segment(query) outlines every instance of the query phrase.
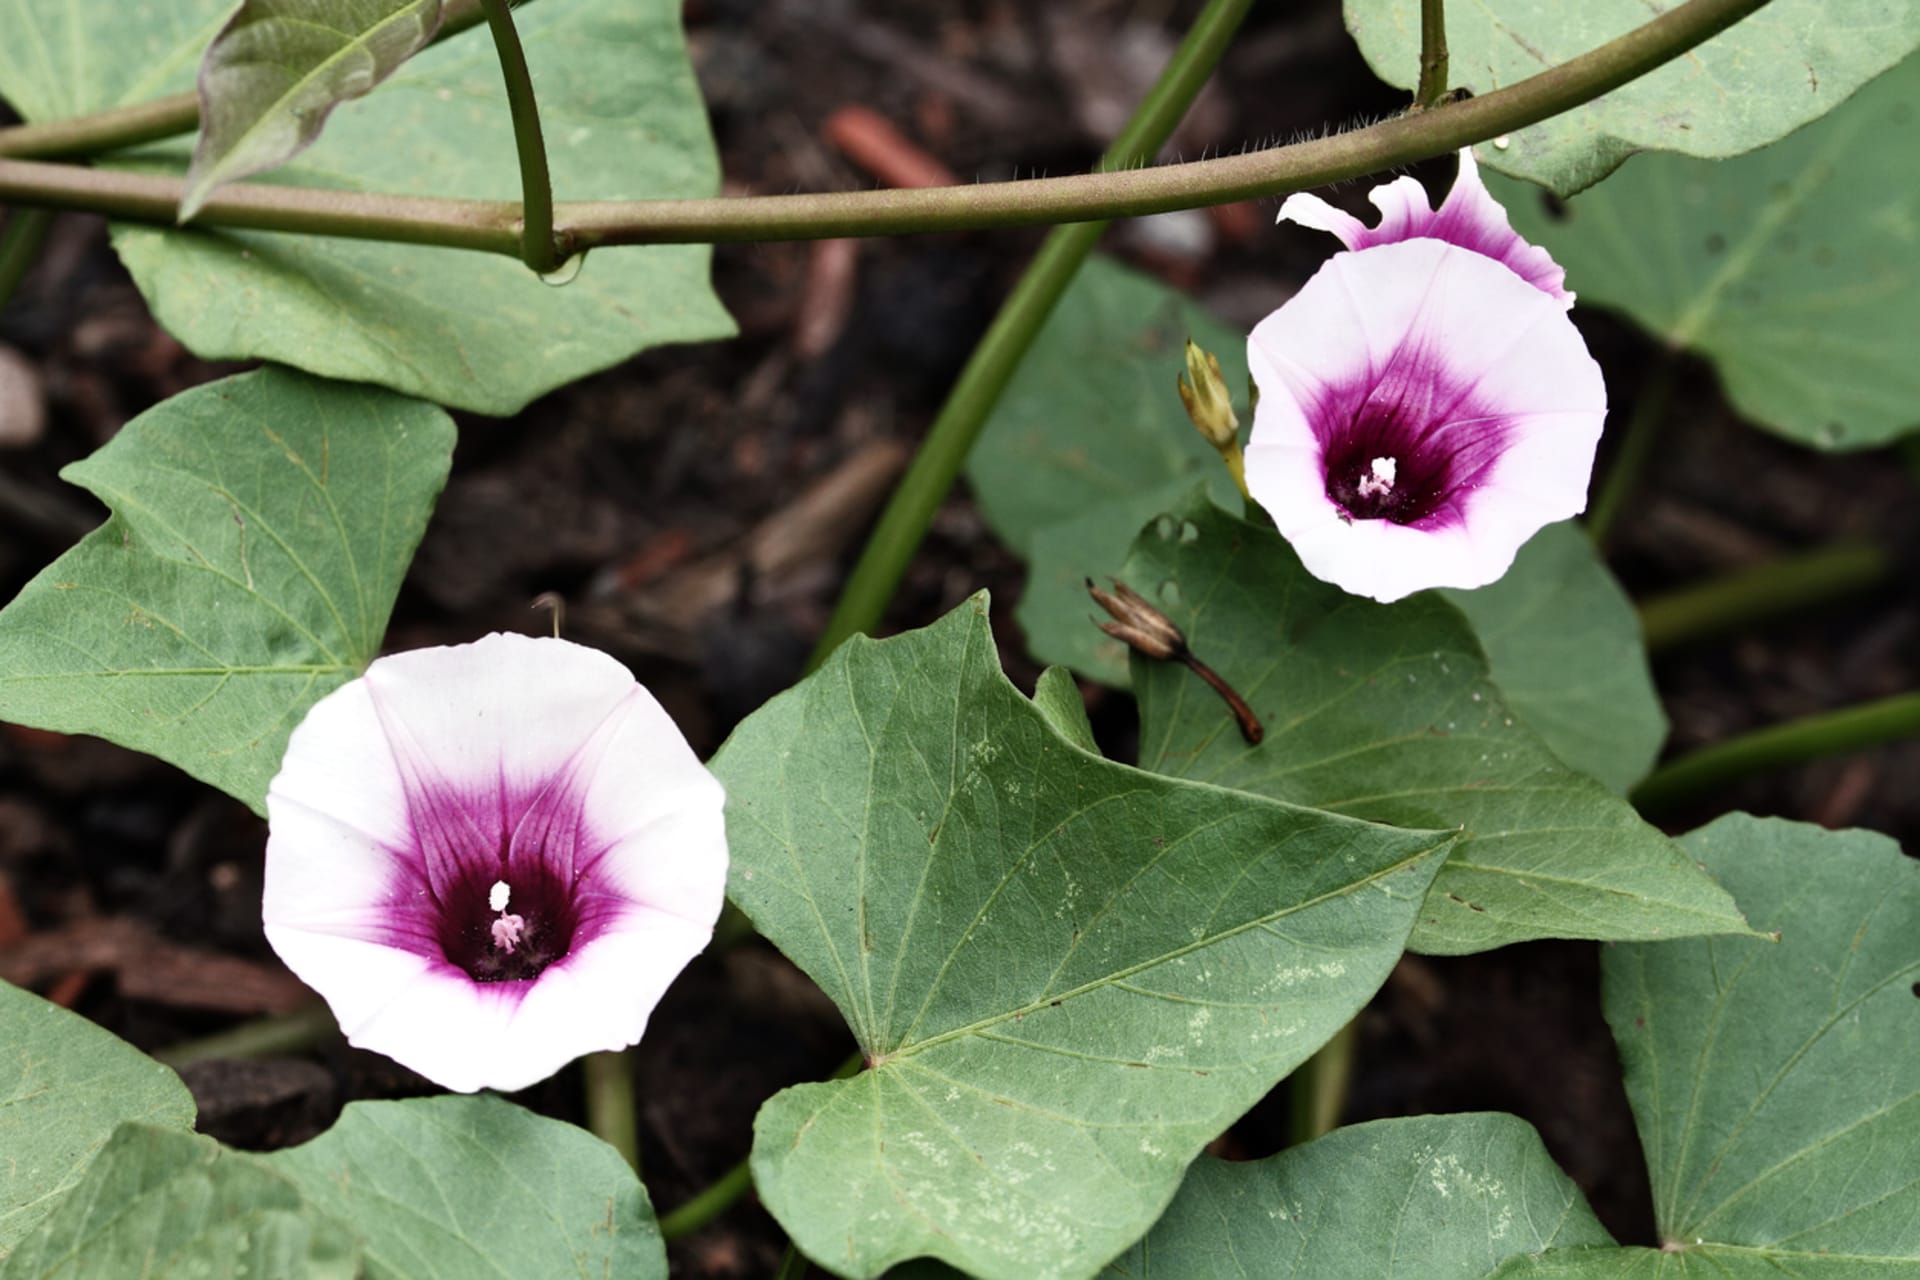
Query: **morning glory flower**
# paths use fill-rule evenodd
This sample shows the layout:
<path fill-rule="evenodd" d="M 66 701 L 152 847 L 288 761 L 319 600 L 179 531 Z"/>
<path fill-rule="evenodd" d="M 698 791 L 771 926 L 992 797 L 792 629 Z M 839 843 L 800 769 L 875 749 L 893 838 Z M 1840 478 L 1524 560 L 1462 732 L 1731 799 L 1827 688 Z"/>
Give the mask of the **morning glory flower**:
<path fill-rule="evenodd" d="M 524 1089 L 584 1053 L 633 1045 L 669 983 L 708 942 L 723 900 L 727 862 L 722 789 L 654 698 L 616 660 L 567 641 L 496 633 L 472 644 L 411 651 L 376 660 L 364 675 L 321 699 L 294 732 L 267 799 L 270 824 L 263 909 L 267 939 L 292 970 L 326 999 L 352 1044 L 382 1053 L 453 1091 Z"/>
<path fill-rule="evenodd" d="M 1407 175 L 1373 189 L 1368 198 L 1382 213 L 1381 222 L 1373 228 L 1312 194 L 1293 194 L 1282 205 L 1278 219 L 1332 233 L 1353 251 L 1416 238 L 1430 238 L 1452 243 L 1496 260 L 1570 309 L 1576 296 L 1564 288 L 1564 272 L 1545 249 L 1531 244 L 1513 230 L 1503 207 L 1487 191 L 1470 148 L 1460 150 L 1458 174 L 1448 196 L 1437 211 L 1431 208 L 1424 186 Z"/>
<path fill-rule="evenodd" d="M 1386 216 L 1378 229 L 1296 196 L 1282 213 L 1333 231 L 1355 249 L 1334 254 L 1294 297 L 1254 328 L 1248 361 L 1259 396 L 1245 459 L 1246 485 L 1312 574 L 1355 594 L 1386 602 L 1432 587 L 1475 588 L 1499 579 L 1535 531 L 1584 511 L 1592 465 L 1607 406 L 1603 377 L 1565 311 L 1571 300 L 1551 259 L 1513 234 L 1468 161 L 1450 197 L 1437 215 L 1397 182 L 1372 194 Z"/>

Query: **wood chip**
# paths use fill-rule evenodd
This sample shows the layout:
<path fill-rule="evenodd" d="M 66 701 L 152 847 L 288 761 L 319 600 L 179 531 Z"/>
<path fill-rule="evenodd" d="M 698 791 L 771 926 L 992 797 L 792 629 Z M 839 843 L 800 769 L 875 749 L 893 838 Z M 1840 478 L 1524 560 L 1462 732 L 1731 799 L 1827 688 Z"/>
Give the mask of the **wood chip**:
<path fill-rule="evenodd" d="M 122 996 L 172 1007 L 195 1008 L 248 1016 L 290 1012 L 313 998 L 304 985 L 280 967 L 172 942 L 129 916 L 86 919 L 54 931 L 34 934 L 14 946 L 0 949 L 0 979 L 27 988 L 76 974 L 113 973 Z"/>
<path fill-rule="evenodd" d="M 890 120 L 869 108 L 851 104 L 834 111 L 823 124 L 823 134 L 827 141 L 855 164 L 888 187 L 919 188 L 958 185 L 958 180 L 951 170 L 899 130 Z"/>

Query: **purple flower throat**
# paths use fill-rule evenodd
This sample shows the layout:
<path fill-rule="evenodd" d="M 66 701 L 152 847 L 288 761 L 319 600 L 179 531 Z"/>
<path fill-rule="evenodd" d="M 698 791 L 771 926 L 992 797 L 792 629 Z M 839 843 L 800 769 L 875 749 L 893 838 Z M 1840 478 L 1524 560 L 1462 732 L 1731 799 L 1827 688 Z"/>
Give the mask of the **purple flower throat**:
<path fill-rule="evenodd" d="M 491 869 L 482 858 L 469 861 L 457 873 L 437 911 L 436 936 L 444 959 L 480 983 L 530 981 L 570 953 L 580 922 L 573 887 L 563 882 L 544 858 L 535 858 L 509 873 L 504 849 Z"/>
<path fill-rule="evenodd" d="M 1383 520 L 1433 531 L 1463 519 L 1462 502 L 1493 467 L 1505 447 L 1510 422 L 1499 414 L 1482 411 L 1474 403 L 1476 386 L 1456 378 L 1430 352 L 1403 347 L 1384 371 L 1326 387 L 1311 415 L 1313 431 L 1321 446 L 1327 497 L 1351 520 Z"/>

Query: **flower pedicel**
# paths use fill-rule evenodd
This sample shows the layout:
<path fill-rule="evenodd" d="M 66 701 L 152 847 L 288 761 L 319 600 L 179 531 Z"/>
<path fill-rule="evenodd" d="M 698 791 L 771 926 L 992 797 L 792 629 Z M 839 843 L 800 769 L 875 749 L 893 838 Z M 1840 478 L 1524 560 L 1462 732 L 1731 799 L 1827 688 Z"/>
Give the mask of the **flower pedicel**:
<path fill-rule="evenodd" d="M 1437 212 L 1411 177 L 1376 189 L 1370 196 L 1384 216 L 1373 228 L 1309 195 L 1289 197 L 1280 217 L 1329 231 L 1346 242 L 1288 303 L 1257 325 L 1249 339 L 1249 365 L 1260 394 L 1245 462 L 1248 487 L 1312 574 L 1356 594 L 1388 602 L 1429 587 L 1477 588 L 1501 577 L 1524 542 L 1543 526 L 1581 513 L 1607 405 L 1602 375 L 1566 314 L 1573 300 L 1549 255 L 1520 238 L 1481 183 L 1470 154 L 1463 152 L 1459 179 Z"/>
<path fill-rule="evenodd" d="M 498 634 L 468 645 L 417 650 L 386 657 L 316 705 L 295 732 L 267 798 L 270 824 L 263 909 L 267 938 L 291 969 L 326 999 L 352 1044 L 385 1054 L 451 1090 L 524 1089 L 584 1053 L 635 1044 L 667 985 L 708 942 L 723 900 L 727 861 L 722 790 L 657 703 L 614 658 L 567 641 Z"/>

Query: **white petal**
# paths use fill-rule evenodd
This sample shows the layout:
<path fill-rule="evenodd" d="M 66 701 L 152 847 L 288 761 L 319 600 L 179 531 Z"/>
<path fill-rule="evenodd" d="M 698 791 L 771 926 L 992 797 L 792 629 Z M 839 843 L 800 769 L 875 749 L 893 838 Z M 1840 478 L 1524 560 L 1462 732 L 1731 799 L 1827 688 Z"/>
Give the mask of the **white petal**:
<path fill-rule="evenodd" d="M 414 650 L 388 656 L 373 664 L 365 678 L 386 726 L 399 725 L 442 780 L 491 793 L 501 785 L 535 792 L 579 750 L 636 686 L 630 672 L 608 654 L 560 639 L 496 633 L 470 644 Z"/>
<path fill-rule="evenodd" d="M 1490 560 L 1476 548 L 1470 530 L 1456 526 L 1432 533 L 1382 520 L 1339 521 L 1322 521 L 1289 540 L 1313 575 L 1353 593 L 1387 604 L 1436 585 L 1479 586 L 1498 577 L 1507 564 L 1492 569 L 1492 577 L 1484 577 Z"/>
<path fill-rule="evenodd" d="M 360 1027 L 390 1004 L 396 993 L 439 964 L 436 960 L 389 946 L 296 927 L 268 924 L 265 933 L 275 952 L 295 975 L 322 995 L 350 1040 Z"/>
<path fill-rule="evenodd" d="M 724 903 L 728 856 L 718 783 L 702 788 L 683 810 L 660 816 L 609 846 L 593 867 L 595 881 L 607 885 L 629 901 L 710 929 Z M 707 796 L 713 797 L 710 805 L 702 802 Z"/>
<path fill-rule="evenodd" d="M 1286 198 L 1279 211 L 1276 222 L 1288 222 L 1333 234 L 1351 249 L 1361 247 L 1360 243 L 1368 228 L 1359 219 L 1316 196 L 1304 193 L 1296 193 Z"/>
<path fill-rule="evenodd" d="M 277 826 L 276 805 L 286 800 L 308 812 L 323 814 L 364 834 L 369 843 L 400 847 L 411 843 L 411 824 L 404 789 L 385 746 L 384 736 L 364 678 L 336 689 L 311 708 L 292 734 L 279 771 L 270 784 L 267 799 L 270 824 Z"/>
<path fill-rule="evenodd" d="M 1411 176 L 1402 176 L 1389 183 L 1375 186 L 1369 193 L 1368 200 L 1383 213 L 1379 225 L 1373 229 L 1368 244 L 1386 243 L 1422 234 L 1434 215 L 1425 188 Z"/>
<path fill-rule="evenodd" d="M 464 1093 L 490 1087 L 508 1091 L 528 1086 L 560 1069 L 575 1055 L 562 1046 L 541 1044 L 512 1034 L 513 1025 L 524 998 L 525 987 L 512 983 L 479 984 L 448 965 L 426 966 L 407 981 L 390 986 L 380 1007 L 353 1025 L 341 1020 L 351 1044 L 386 1056 L 450 1090 Z"/>
<path fill-rule="evenodd" d="M 672 981 L 711 941 L 711 924 L 699 925 L 658 912 L 638 908 L 617 926 L 542 974 L 526 997 L 511 1026 L 513 1044 L 502 1046 L 491 1087 L 510 1091 L 548 1076 L 560 1065 L 586 1053 L 627 1047 L 640 1041 L 652 1013 Z"/>

